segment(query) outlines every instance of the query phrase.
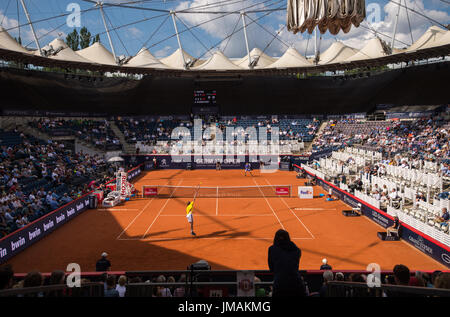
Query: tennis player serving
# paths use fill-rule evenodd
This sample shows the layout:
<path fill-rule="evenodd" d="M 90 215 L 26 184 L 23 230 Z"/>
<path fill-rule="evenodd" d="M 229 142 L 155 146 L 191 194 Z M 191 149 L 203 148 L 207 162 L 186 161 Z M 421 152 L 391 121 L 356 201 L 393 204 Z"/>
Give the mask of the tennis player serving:
<path fill-rule="evenodd" d="M 197 189 L 192 202 L 188 201 L 187 204 L 186 211 L 186 215 L 187 219 L 190 224 L 191 228 L 191 235 L 196 236 L 196 235 L 193 228 L 193 208 L 196 197 L 199 189 L 200 183 Z"/>

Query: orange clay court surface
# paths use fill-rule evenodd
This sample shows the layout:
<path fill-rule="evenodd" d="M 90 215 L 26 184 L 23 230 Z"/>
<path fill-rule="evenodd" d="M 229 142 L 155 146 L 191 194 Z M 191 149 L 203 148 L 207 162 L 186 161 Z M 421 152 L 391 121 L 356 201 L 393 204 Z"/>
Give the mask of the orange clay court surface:
<path fill-rule="evenodd" d="M 130 270 L 184 270 L 190 264 L 202 259 L 207 260 L 213 269 L 220 270 L 234 269 L 267 270 L 267 249 L 272 244 L 274 233 L 282 227 L 289 232 L 292 239 L 302 251 L 300 269 L 318 270 L 323 258 L 327 258 L 333 269 L 344 270 L 354 269 L 365 270 L 369 263 L 378 263 L 382 270 L 392 270 L 395 264 L 406 264 L 411 270 L 446 270 L 444 266 L 414 248 L 404 241 L 384 242 L 378 239 L 377 232 L 385 230 L 365 217 L 343 217 L 342 210 L 350 208 L 340 201 L 326 202 L 325 197 L 299 200 L 297 187 L 305 182 L 296 178 L 296 172 L 278 171 L 270 174 L 253 171 L 253 176 L 244 176 L 243 170 L 160 170 L 144 173 L 135 183 L 136 189 L 142 190 L 142 185 L 163 185 L 196 186 L 201 182 L 201 186 L 222 186 L 292 185 L 292 197 L 250 198 L 197 198 L 194 208 L 194 221 L 196 237 L 192 237 L 185 213 L 187 198 L 172 198 L 168 199 L 154 198 L 136 199 L 110 209 L 88 210 L 78 216 L 65 225 L 10 260 L 16 272 L 26 272 L 36 269 L 42 272 L 50 272 L 56 269 L 65 269 L 67 264 L 75 262 L 81 265 L 82 271 L 95 271 L 95 263 L 103 251 L 108 252 L 113 271 Z M 314 195 L 325 193 L 321 187 L 314 187 Z"/>

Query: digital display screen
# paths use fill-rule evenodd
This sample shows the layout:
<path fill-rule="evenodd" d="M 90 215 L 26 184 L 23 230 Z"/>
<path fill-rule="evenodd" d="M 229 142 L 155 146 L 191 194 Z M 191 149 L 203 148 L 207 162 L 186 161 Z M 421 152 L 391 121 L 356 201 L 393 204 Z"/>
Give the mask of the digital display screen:
<path fill-rule="evenodd" d="M 204 106 L 211 105 L 215 105 L 216 103 L 216 90 L 195 90 L 194 93 L 194 104 L 199 105 L 206 105 Z"/>

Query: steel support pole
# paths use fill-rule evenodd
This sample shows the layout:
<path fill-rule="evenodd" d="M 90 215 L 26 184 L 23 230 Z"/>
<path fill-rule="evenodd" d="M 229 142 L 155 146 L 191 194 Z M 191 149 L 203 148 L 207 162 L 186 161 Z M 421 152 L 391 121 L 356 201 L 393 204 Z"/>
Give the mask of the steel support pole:
<path fill-rule="evenodd" d="M 41 56 L 43 56 L 41 48 L 32 23 L 26 6 L 24 0 L 20 0 L 29 24 L 37 47 Z"/>
<path fill-rule="evenodd" d="M 103 9 L 103 2 L 97 2 L 97 6 L 99 6 L 99 7 L 104 25 L 107 35 L 109 42 L 114 58 L 114 59 L 117 64 L 117 59 L 115 51 L 109 31 L 106 21 Z"/>
<path fill-rule="evenodd" d="M 248 64 L 249 68 L 253 68 L 251 64 L 252 64 L 249 48 L 247 33 L 247 31 L 245 19 L 245 12 L 241 12 L 242 19 L 243 23 L 244 35 L 246 47 L 248 59 Z"/>
<path fill-rule="evenodd" d="M 173 23 L 176 34 L 177 39 L 179 48 L 182 56 L 183 61 L 184 69 L 187 69 L 188 67 L 188 66 L 185 59 L 184 52 L 182 48 L 182 46 L 178 30 L 175 18 L 175 12 L 173 11 L 171 11 L 170 14 L 172 18 Z"/>

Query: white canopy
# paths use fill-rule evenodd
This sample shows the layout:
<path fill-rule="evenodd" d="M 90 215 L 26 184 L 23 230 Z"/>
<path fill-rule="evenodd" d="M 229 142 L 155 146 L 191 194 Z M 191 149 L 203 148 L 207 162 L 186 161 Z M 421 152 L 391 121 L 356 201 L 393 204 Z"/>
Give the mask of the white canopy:
<path fill-rule="evenodd" d="M 408 48 L 407 47 L 406 52 L 414 51 L 419 49 L 423 49 L 435 46 L 435 45 L 439 40 L 446 32 L 447 31 L 436 26 L 431 26 L 421 37 Z"/>
<path fill-rule="evenodd" d="M 59 60 L 64 60 L 76 62 L 88 63 L 92 63 L 92 61 L 90 61 L 82 57 L 75 52 L 69 47 L 67 47 L 58 52 L 56 55 L 50 56 L 49 57 L 49 58 Z"/>
<path fill-rule="evenodd" d="M 326 64 L 339 63 L 344 61 L 354 55 L 359 51 L 346 45 L 341 42 L 337 41 L 336 41 L 324 52 L 320 54 L 320 58 L 319 63 L 321 65 Z"/>
<path fill-rule="evenodd" d="M 4 28 L 0 26 L 0 45 L 6 49 L 14 51 L 19 52 L 30 54 L 31 52 L 26 49 L 17 42 L 8 32 L 4 30 Z"/>
<path fill-rule="evenodd" d="M 312 66 L 312 64 L 302 55 L 296 50 L 291 47 L 287 49 L 287 50 L 278 60 L 266 67 L 267 68 L 277 68 L 298 67 L 305 67 Z"/>
<path fill-rule="evenodd" d="M 255 48 L 250 51 L 250 57 L 251 61 L 256 60 L 254 59 L 259 58 L 257 63 L 255 67 L 253 68 L 263 68 L 267 66 L 268 66 L 276 61 L 276 58 L 271 57 L 267 55 L 258 48 Z M 232 62 L 236 65 L 240 67 L 240 68 L 249 69 L 248 55 L 247 55 L 237 60 Z"/>
<path fill-rule="evenodd" d="M 138 53 L 138 54 L 129 60 L 124 66 L 135 67 L 157 68 L 171 68 L 168 66 L 163 64 L 151 54 L 147 48 L 142 48 Z"/>
<path fill-rule="evenodd" d="M 358 52 L 344 61 L 349 62 L 363 60 L 383 57 L 387 55 L 384 50 L 381 42 L 379 38 L 373 38 Z"/>
<path fill-rule="evenodd" d="M 117 65 L 117 64 L 112 53 L 107 50 L 100 42 L 97 42 L 92 45 L 84 49 L 74 52 L 77 54 L 85 59 L 86 59 L 92 62 L 100 64 L 113 65 Z"/>
<path fill-rule="evenodd" d="M 222 52 L 218 51 L 213 54 L 213 56 L 199 66 L 192 69 L 199 70 L 237 70 L 241 69 L 240 67 L 236 65 L 225 56 Z"/>
<path fill-rule="evenodd" d="M 176 69 L 184 69 L 183 59 L 183 55 L 184 55 L 184 59 L 186 63 L 192 62 L 196 59 L 183 50 L 177 49 L 175 52 L 168 56 L 164 58 L 160 59 L 160 62 L 166 65 Z M 198 65 L 198 62 L 195 63 Z"/>
<path fill-rule="evenodd" d="M 450 31 L 446 31 L 445 34 L 442 35 L 438 41 L 433 43 L 433 46 L 438 46 L 449 45 L 450 43 Z"/>

